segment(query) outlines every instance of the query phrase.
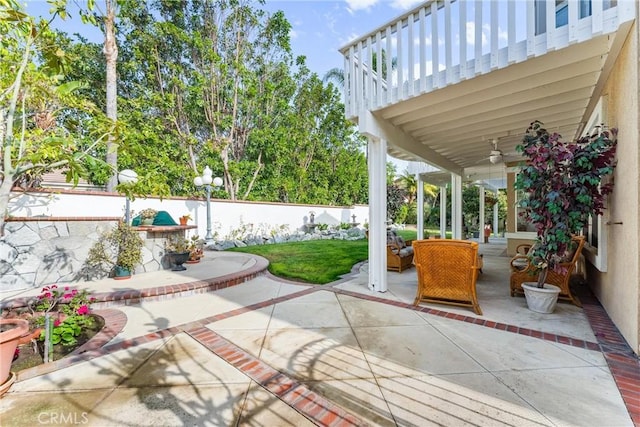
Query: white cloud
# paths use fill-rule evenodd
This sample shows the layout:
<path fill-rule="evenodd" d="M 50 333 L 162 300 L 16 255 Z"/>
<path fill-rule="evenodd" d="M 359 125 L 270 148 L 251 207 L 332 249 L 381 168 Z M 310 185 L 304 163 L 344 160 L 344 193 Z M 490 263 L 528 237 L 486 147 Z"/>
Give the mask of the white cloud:
<path fill-rule="evenodd" d="M 347 10 L 352 13 L 358 10 L 366 10 L 377 4 L 379 0 L 345 0 L 347 4 Z"/>
<path fill-rule="evenodd" d="M 297 39 L 299 35 L 297 31 L 292 29 L 290 32 L 290 35 L 291 39 Z"/>
<path fill-rule="evenodd" d="M 414 6 L 415 5 L 422 2 L 424 0 L 393 0 L 391 3 L 391 7 L 397 9 L 403 10 L 407 10 Z"/>
<path fill-rule="evenodd" d="M 475 22 L 471 21 L 470 21 L 466 23 L 466 36 L 467 44 L 474 44 L 475 36 Z M 481 34 L 481 42 L 484 47 L 488 42 L 484 31 L 482 31 Z"/>

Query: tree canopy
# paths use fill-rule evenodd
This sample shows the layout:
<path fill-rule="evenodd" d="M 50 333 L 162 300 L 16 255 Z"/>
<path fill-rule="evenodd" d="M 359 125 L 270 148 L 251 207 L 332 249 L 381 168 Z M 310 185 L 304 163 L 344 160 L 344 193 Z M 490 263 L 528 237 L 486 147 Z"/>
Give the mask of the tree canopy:
<path fill-rule="evenodd" d="M 269 14 L 260 8 L 261 4 L 243 0 L 206 0 L 135 2 L 110 0 L 111 9 L 95 7 L 82 13 L 104 30 L 108 16 L 100 10 L 115 10 L 117 14 L 113 21 L 117 46 L 117 118 L 105 119 L 107 79 L 103 44 L 92 44 L 80 36 L 55 33 L 54 45 L 68 60 L 68 66 L 56 74 L 62 83 L 79 82 L 84 88 L 77 92 L 83 101 L 95 106 L 103 122 L 108 123 L 107 139 L 117 150 L 117 167 L 94 161 L 84 163 L 83 176 L 97 184 L 106 184 L 119 170 L 134 169 L 140 177 L 135 193 L 153 195 L 188 195 L 197 193 L 192 180 L 207 166 L 223 178 L 224 186 L 215 196 L 239 200 L 253 200 L 344 205 L 367 202 L 367 171 L 363 140 L 352 123 L 346 120 L 340 94 L 333 85 L 327 84 L 307 68 L 304 57 L 293 57 L 290 46 L 291 26 L 281 11 Z M 97 144 L 86 134 L 71 136 L 76 152 L 90 148 L 97 159 L 107 159 L 110 152 L 105 144 Z M 69 112 L 66 118 L 85 124 L 99 116 L 92 112 Z M 2 0 L 0 8 L 22 12 L 17 3 Z M 22 59 L 19 55 L 2 62 L 8 68 L 17 66 Z M 43 62 L 29 57 L 29 67 L 38 70 Z M 65 123 L 56 116 L 55 127 L 64 130 Z M 57 0 L 59 10 L 65 11 L 63 0 Z M 25 82 L 24 89 L 29 90 L 33 83 Z"/>

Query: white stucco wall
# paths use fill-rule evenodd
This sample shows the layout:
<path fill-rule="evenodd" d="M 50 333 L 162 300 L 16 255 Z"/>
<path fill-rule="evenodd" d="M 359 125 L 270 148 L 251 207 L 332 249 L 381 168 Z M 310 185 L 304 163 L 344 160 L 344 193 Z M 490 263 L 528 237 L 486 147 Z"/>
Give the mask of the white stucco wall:
<path fill-rule="evenodd" d="M 605 227 L 608 234 L 608 261 L 606 273 L 601 273 L 592 266 L 588 270 L 588 279 L 593 290 L 607 312 L 636 353 L 640 353 L 640 177 L 640 136 L 638 96 L 640 87 L 638 69 L 639 53 L 638 48 L 639 28 L 635 22 L 624 45 L 612 72 L 603 90 L 603 95 L 607 96 L 607 125 L 618 128 L 617 166 L 614 176 L 614 192 L 609 196 L 608 205 L 610 224 Z"/>
<path fill-rule="evenodd" d="M 368 219 L 368 206 L 339 207 L 315 205 L 303 205 L 253 202 L 234 202 L 225 200 L 211 199 L 211 214 L 212 232 L 222 239 L 226 237 L 234 231 L 242 228 L 255 231 L 269 230 L 281 226 L 289 227 L 289 231 L 304 230 L 304 224 L 309 223 L 309 215 L 312 210 L 315 214 L 315 224 L 330 224 L 352 223 L 352 215 L 356 214 L 356 222 L 360 223 L 360 228 Z M 98 192 L 66 191 L 53 193 L 48 192 L 12 193 L 8 214 L 15 217 L 53 216 L 58 217 L 124 217 L 125 207 L 125 196 Z M 137 198 L 130 203 L 133 215 L 145 208 L 167 211 L 177 223 L 180 216 L 190 214 L 193 220 L 188 223 L 197 225 L 198 229 L 192 233 L 205 237 L 206 231 L 206 202 L 202 199 L 175 198 L 162 200 L 154 198 Z"/>

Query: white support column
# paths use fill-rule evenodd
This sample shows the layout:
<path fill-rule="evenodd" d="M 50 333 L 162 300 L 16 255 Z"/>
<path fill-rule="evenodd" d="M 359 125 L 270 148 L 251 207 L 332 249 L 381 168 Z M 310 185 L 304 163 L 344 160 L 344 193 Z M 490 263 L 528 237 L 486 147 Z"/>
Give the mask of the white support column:
<path fill-rule="evenodd" d="M 452 173 L 451 172 L 452 200 L 451 214 L 452 222 L 452 239 L 463 239 L 462 232 L 462 176 Z"/>
<path fill-rule="evenodd" d="M 479 191 L 479 233 L 478 242 L 484 242 L 484 233 L 485 217 L 484 213 L 485 207 L 485 189 L 483 185 L 478 185 Z"/>
<path fill-rule="evenodd" d="M 447 219 L 447 186 L 441 186 L 440 189 L 440 235 L 442 239 L 446 238 L 447 223 L 446 219 Z"/>
<path fill-rule="evenodd" d="M 417 190 L 417 239 L 420 240 L 424 239 L 424 182 L 421 178 L 421 174 L 416 174 Z"/>
<path fill-rule="evenodd" d="M 494 235 L 495 237 L 499 237 L 499 204 L 496 202 L 493 207 L 493 227 Z M 497 201 L 498 197 L 499 192 L 497 190 L 496 192 L 496 199 Z"/>
<path fill-rule="evenodd" d="M 374 291 L 387 292 L 386 259 L 386 162 L 387 145 L 386 140 L 369 137 L 368 148 L 369 196 L 369 238 L 368 242 L 369 262 L 369 289 Z"/>

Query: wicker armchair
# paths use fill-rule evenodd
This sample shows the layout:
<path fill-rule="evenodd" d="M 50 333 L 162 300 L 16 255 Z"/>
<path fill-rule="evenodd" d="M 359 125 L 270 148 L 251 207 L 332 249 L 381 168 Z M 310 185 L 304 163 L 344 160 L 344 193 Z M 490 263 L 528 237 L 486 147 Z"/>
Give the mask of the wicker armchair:
<path fill-rule="evenodd" d="M 563 261 L 558 264 L 556 269 L 549 269 L 545 282 L 560 287 L 561 291 L 558 298 L 569 301 L 579 307 L 581 307 L 580 301 L 571 293 L 570 286 L 570 278 L 575 269 L 583 247 L 585 240 L 583 236 L 573 236 L 572 242 L 573 249 L 566 254 Z M 529 255 L 518 254 L 510 260 L 511 273 L 510 280 L 510 293 L 512 297 L 516 295 L 523 295 L 522 283 L 527 282 L 536 282 L 538 279 L 538 270 L 530 262 Z"/>
<path fill-rule="evenodd" d="M 412 266 L 414 257 L 414 251 L 411 245 L 411 240 L 405 242 L 403 238 L 395 233 L 395 231 L 387 231 L 387 270 L 400 272 Z"/>
<path fill-rule="evenodd" d="M 414 255 L 414 262 L 417 269 L 418 287 L 414 305 L 424 302 L 439 303 L 472 308 L 476 314 L 482 315 L 482 311 L 477 300 L 476 283 L 480 268 L 480 258 L 478 254 L 478 243 L 466 240 L 435 239 L 413 241 Z"/>

